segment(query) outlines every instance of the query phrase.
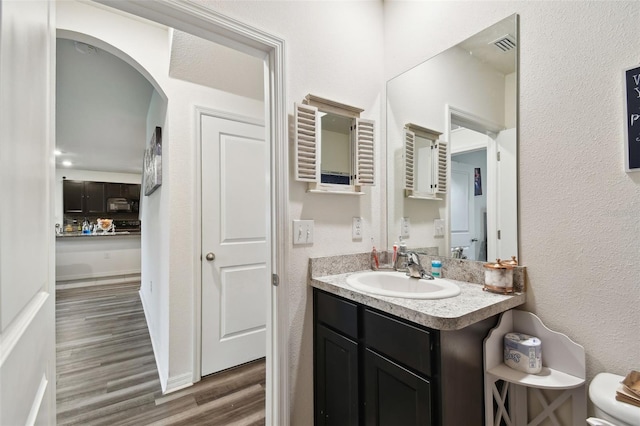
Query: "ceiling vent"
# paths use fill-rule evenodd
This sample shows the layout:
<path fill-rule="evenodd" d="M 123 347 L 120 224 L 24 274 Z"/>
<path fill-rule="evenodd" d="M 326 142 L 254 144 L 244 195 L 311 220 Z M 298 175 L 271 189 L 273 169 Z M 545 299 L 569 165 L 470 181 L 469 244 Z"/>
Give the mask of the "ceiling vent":
<path fill-rule="evenodd" d="M 509 34 L 500 37 L 489 44 L 493 44 L 495 46 L 503 52 L 508 52 L 516 47 L 516 42 L 514 37 Z"/>

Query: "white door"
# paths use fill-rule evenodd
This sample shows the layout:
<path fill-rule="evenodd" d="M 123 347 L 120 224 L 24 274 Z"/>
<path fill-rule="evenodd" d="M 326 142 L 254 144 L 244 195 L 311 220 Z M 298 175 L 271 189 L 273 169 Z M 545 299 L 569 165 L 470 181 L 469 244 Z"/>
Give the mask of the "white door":
<path fill-rule="evenodd" d="M 451 248 L 464 247 L 463 255 L 471 260 L 475 260 L 476 247 L 475 225 L 474 210 L 474 167 L 468 164 L 452 161 L 451 166 Z"/>
<path fill-rule="evenodd" d="M 516 128 L 501 131 L 496 139 L 496 147 L 500 154 L 500 161 L 497 162 L 497 169 L 496 178 L 498 186 L 496 190 L 497 220 L 497 228 L 500 232 L 500 237 L 497 241 L 496 253 L 495 258 L 509 259 L 513 256 L 518 256 L 517 247 L 517 148 Z"/>
<path fill-rule="evenodd" d="M 202 376 L 263 357 L 266 353 L 266 333 L 267 305 L 270 287 L 270 246 L 268 242 L 270 218 L 269 210 L 270 194 L 268 152 L 264 127 L 255 123 L 238 121 L 202 114 L 201 121 L 202 200 Z"/>
<path fill-rule="evenodd" d="M 0 184 L 2 200 L 0 211 L 0 351 L 0 425 L 55 424 L 55 302 L 53 204 L 52 200 L 54 172 L 53 159 L 54 136 L 53 131 L 55 48 L 55 3 L 46 1 L 0 1 Z"/>

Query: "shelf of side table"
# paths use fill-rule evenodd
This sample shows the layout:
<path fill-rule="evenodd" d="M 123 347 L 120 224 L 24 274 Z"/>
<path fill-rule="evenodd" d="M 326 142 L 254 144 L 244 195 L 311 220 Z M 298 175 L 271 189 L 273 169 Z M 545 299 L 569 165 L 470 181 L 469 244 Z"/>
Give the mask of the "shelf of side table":
<path fill-rule="evenodd" d="M 584 348 L 570 339 L 565 335 L 548 329 L 537 316 L 529 312 L 515 310 L 511 310 L 503 313 L 497 326 L 491 330 L 484 343 L 485 383 L 485 424 L 490 425 L 505 424 L 509 426 L 538 425 L 547 418 L 555 424 L 560 424 L 554 411 L 571 397 L 573 425 L 583 425 L 586 416 L 585 365 Z M 513 331 L 538 337 L 542 343 L 542 356 L 543 368 L 539 374 L 528 374 L 508 367 L 503 361 L 504 335 Z M 538 399 L 543 410 L 529 420 L 527 391 L 531 391 Z M 553 389 L 563 391 L 550 402 L 539 389 Z M 505 382 L 500 386 L 496 385 L 500 381 Z"/>

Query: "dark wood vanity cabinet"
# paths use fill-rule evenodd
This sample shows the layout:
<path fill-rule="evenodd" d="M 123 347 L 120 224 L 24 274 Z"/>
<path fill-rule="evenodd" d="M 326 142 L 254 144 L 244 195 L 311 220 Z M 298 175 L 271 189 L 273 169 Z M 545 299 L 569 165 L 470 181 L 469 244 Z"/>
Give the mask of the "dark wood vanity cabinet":
<path fill-rule="evenodd" d="M 484 415 L 482 342 L 488 331 L 495 325 L 497 317 L 493 317 L 456 331 L 434 330 L 314 288 L 314 403 L 316 425 L 402 426 L 421 425 L 484 425 Z"/>

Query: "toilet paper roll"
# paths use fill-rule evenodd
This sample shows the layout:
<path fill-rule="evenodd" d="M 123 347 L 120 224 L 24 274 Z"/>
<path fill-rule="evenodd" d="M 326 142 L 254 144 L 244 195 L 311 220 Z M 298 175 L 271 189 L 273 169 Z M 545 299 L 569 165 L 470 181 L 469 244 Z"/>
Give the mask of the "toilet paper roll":
<path fill-rule="evenodd" d="M 536 374 L 540 372 L 542 368 L 542 359 L 541 342 L 539 338 L 521 333 L 514 332 L 508 333 L 504 336 L 504 363 L 508 366 L 514 369 L 530 374 Z"/>

